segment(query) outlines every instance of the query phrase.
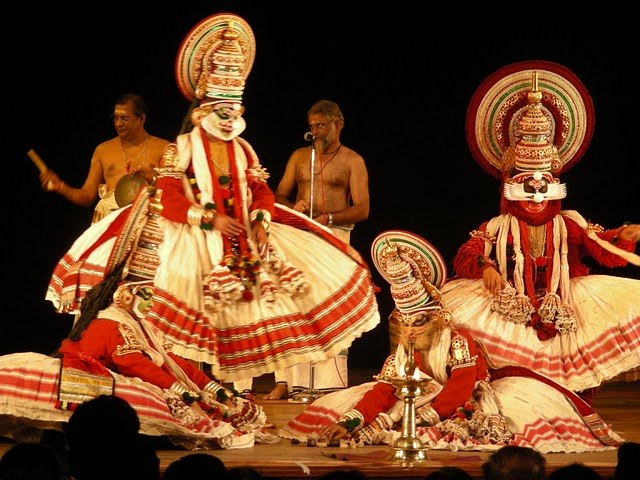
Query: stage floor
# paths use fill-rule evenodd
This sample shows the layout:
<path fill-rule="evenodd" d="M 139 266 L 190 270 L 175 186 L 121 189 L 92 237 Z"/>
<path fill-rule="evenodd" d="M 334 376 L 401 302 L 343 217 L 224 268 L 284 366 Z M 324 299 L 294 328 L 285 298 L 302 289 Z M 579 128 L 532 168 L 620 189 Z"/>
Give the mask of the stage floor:
<path fill-rule="evenodd" d="M 408 466 L 389 459 L 390 448 L 382 446 L 369 446 L 360 448 L 314 447 L 291 444 L 289 440 L 284 440 L 280 443 L 271 445 L 257 445 L 249 449 L 229 450 L 213 450 L 208 452 L 223 460 L 227 467 L 244 466 L 254 467 L 268 479 L 307 479 L 317 477 L 335 469 L 358 469 L 369 478 L 377 479 L 401 478 L 422 480 L 430 472 L 445 465 L 462 467 L 475 478 L 482 478 L 481 465 L 490 453 L 476 452 L 455 452 L 436 450 L 426 450 L 427 460 Z M 596 398 L 595 407 L 599 414 L 627 441 L 640 442 L 640 381 L 630 382 L 617 382 L 604 384 Z M 605 479 L 612 477 L 617 460 L 617 449 L 609 451 L 579 454 L 545 454 L 548 474 L 559 467 L 578 461 L 592 467 Z M 260 396 L 269 392 L 273 385 L 273 375 L 265 375 L 253 381 L 259 403 L 263 405 L 270 420 L 278 427 L 301 411 L 306 405 L 285 400 L 272 401 L 262 400 Z M 174 460 L 191 452 L 183 450 L 158 449 L 162 472 Z M 365 370 L 349 370 L 349 384 L 354 385 L 370 380 L 376 372 Z M 12 444 L 0 442 L 0 455 Z"/>

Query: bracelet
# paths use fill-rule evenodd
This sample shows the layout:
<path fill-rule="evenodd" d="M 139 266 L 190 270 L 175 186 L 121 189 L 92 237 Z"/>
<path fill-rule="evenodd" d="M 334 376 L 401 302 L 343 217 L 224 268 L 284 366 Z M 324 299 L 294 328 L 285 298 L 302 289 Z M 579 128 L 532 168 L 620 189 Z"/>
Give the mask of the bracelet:
<path fill-rule="evenodd" d="M 479 255 L 478 258 L 478 264 L 482 272 L 483 271 L 489 267 L 493 267 L 497 270 L 498 270 L 497 263 L 487 257 Z"/>
<path fill-rule="evenodd" d="M 338 426 L 339 425 L 345 428 L 348 432 L 352 432 L 360 425 L 361 421 L 359 418 L 355 418 L 344 421 L 338 422 Z"/>
<path fill-rule="evenodd" d="M 196 393 L 187 391 L 182 394 L 181 399 L 188 405 L 189 405 L 196 401 L 199 401 L 201 397 Z"/>
<path fill-rule="evenodd" d="M 217 213 L 215 210 L 215 204 L 209 202 L 204 205 L 204 211 L 201 217 L 201 221 L 200 225 L 201 229 L 205 230 L 209 230 L 213 229 L 214 220 Z"/>
<path fill-rule="evenodd" d="M 331 212 L 330 212 L 326 215 L 328 215 L 328 220 L 327 225 L 328 227 L 332 227 L 333 225 L 333 216 Z"/>
<path fill-rule="evenodd" d="M 256 209 L 250 213 L 250 219 L 252 223 L 254 222 L 261 223 L 266 233 L 269 233 L 269 231 L 271 220 L 271 215 L 269 211 L 262 209 Z"/>
<path fill-rule="evenodd" d="M 196 401 L 201 399 L 200 395 L 196 392 L 192 392 L 187 389 L 184 385 L 180 384 L 180 382 L 176 381 L 171 385 L 169 389 L 180 397 L 186 404 L 190 404 Z"/>

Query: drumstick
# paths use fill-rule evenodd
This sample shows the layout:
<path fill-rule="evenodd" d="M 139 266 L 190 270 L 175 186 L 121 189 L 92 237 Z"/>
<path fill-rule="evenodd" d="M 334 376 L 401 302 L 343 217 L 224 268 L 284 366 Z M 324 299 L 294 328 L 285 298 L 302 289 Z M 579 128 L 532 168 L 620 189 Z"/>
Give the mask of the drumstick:
<path fill-rule="evenodd" d="M 27 153 L 27 154 L 32 161 L 34 163 L 41 173 L 47 170 L 47 166 L 46 165 L 40 156 L 36 153 L 34 149 L 30 149 Z"/>
<path fill-rule="evenodd" d="M 40 156 L 36 153 L 34 149 L 31 149 L 26 153 L 39 170 L 42 173 L 48 170 L 46 165 Z M 47 182 L 46 190 L 50 191 L 53 189 L 53 185 L 52 181 Z"/>

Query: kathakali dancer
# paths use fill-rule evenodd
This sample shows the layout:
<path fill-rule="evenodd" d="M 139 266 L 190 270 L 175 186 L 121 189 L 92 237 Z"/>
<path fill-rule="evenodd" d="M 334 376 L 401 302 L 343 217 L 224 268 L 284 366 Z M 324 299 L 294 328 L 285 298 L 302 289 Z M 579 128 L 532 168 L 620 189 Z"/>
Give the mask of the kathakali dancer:
<path fill-rule="evenodd" d="M 382 232 L 374 241 L 371 250 L 375 265 L 390 285 L 399 324 L 398 349 L 386 361 L 376 380 L 326 395 L 317 400 L 279 430 L 279 436 L 300 441 L 330 442 L 336 440 L 361 444 L 393 444 L 403 433 L 404 402 L 394 383 L 406 376 L 424 380 L 423 394 L 415 399 L 415 434 L 426 448 L 460 450 L 494 450 L 506 445 L 526 446 L 544 452 L 581 452 L 615 448 L 623 441 L 580 396 L 548 378 L 522 366 L 494 366 L 481 344 L 462 326 L 457 325 L 455 317 L 442 301 L 440 289 L 446 277 L 446 266 L 439 253 L 428 241 L 403 229 Z M 413 358 L 407 354 L 413 350 Z"/>
<path fill-rule="evenodd" d="M 81 312 L 67 338 L 63 340 L 55 355 L 47 355 L 31 352 L 0 356 L 0 434 L 18 441 L 36 441 L 48 430 L 62 430 L 79 404 L 102 395 L 114 395 L 128 401 L 140 418 L 140 432 L 144 435 L 165 437 L 177 446 L 191 450 L 219 448 L 246 448 L 258 443 L 276 443 L 280 438 L 264 430 L 269 426 L 264 410 L 256 403 L 241 397 L 210 377 L 193 363 L 170 352 L 171 343 L 165 340 L 146 315 L 154 301 L 153 279 L 158 262 L 157 246 L 161 238 L 156 212 L 149 208 L 149 196 L 144 190 L 129 209 L 122 231 L 135 233 L 120 238 L 109 259 L 106 278 L 93 287 L 82 300 Z"/>
<path fill-rule="evenodd" d="M 527 61 L 506 66 L 488 77 L 476 91 L 469 106 L 467 121 L 467 137 L 476 161 L 488 172 L 502 181 L 501 214 L 482 223 L 459 249 L 453 261 L 456 276 L 443 287 L 443 299 L 458 324 L 466 328 L 483 343 L 494 361 L 527 367 L 564 385 L 570 389 L 592 395 L 599 384 L 640 366 L 640 280 L 621 276 L 591 274 L 587 263 L 595 261 L 603 267 L 640 266 L 640 257 L 633 252 L 640 235 L 640 225 L 629 224 L 610 230 L 588 221 L 576 210 L 561 210 L 561 200 L 567 196 L 567 186 L 558 178 L 580 159 L 590 142 L 594 122 L 592 101 L 585 87 L 573 73 L 561 65 L 544 61 Z"/>
<path fill-rule="evenodd" d="M 274 195 L 267 182 L 268 175 L 250 144 L 239 136 L 244 130 L 242 93 L 255 56 L 255 41 L 249 24 L 234 14 L 216 14 L 198 23 L 182 42 L 176 62 L 176 77 L 182 93 L 193 101 L 190 117 L 193 127 L 167 148 L 157 178 L 153 195 L 162 241 L 158 244 L 159 263 L 154 280 L 154 303 L 146 317 L 171 344 L 171 352 L 190 360 L 211 364 L 213 376 L 225 382 L 244 380 L 303 362 L 326 360 L 350 346 L 354 340 L 377 325 L 380 319 L 370 272 L 360 255 L 320 224 L 288 208 L 274 204 Z M 117 211 L 85 232 L 57 265 L 46 297 L 62 312 L 76 311 L 86 291 L 105 276 L 107 260 L 117 248 L 126 248 L 120 239 L 137 237 L 126 231 L 127 208 Z"/>

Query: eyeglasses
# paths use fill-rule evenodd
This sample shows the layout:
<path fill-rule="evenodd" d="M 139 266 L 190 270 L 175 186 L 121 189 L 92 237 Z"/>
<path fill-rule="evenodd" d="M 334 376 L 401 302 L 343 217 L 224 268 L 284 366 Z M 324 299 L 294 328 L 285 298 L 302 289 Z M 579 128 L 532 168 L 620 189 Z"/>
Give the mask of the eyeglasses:
<path fill-rule="evenodd" d="M 122 121 L 124 123 L 129 123 L 134 116 L 118 115 L 114 114 L 110 116 L 111 120 L 115 122 L 120 121 Z"/>

